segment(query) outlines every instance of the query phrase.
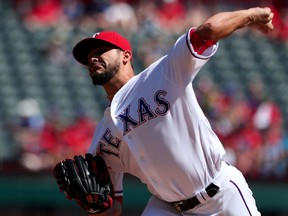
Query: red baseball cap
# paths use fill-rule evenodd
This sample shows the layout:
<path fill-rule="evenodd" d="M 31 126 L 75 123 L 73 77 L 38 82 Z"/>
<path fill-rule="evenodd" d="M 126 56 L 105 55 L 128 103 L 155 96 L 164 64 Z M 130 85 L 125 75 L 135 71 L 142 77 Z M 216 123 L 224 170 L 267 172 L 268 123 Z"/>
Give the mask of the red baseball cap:
<path fill-rule="evenodd" d="M 99 32 L 94 34 L 91 38 L 87 38 L 82 40 L 76 44 L 73 50 L 73 55 L 76 60 L 82 64 L 87 65 L 88 65 L 88 54 L 94 49 L 108 44 L 113 45 L 119 48 L 124 51 L 129 50 L 132 54 L 132 50 L 129 41 L 125 38 L 116 32 L 110 31 L 102 31 L 104 32 Z"/>

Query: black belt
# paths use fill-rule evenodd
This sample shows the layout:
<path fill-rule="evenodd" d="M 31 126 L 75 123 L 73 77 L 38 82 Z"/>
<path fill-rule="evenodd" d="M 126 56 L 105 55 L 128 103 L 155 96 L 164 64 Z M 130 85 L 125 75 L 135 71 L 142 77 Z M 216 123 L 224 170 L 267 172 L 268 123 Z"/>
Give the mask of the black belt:
<path fill-rule="evenodd" d="M 196 196 L 195 196 L 188 199 L 176 202 L 172 202 L 172 203 L 177 211 L 180 212 L 186 211 L 192 209 L 201 203 Z M 212 183 L 206 187 L 205 190 L 210 198 L 214 196 L 219 190 L 219 187 L 216 185 Z"/>

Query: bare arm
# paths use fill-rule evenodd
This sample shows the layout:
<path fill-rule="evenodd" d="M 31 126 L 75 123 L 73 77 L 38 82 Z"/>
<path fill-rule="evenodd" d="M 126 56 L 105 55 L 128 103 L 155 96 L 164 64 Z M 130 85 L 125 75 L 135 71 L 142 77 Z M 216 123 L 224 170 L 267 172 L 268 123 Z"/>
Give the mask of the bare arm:
<path fill-rule="evenodd" d="M 202 24 L 198 27 L 196 31 L 200 37 L 206 40 L 212 40 L 217 41 L 223 39 L 227 37 L 235 31 L 242 28 L 249 26 L 254 28 L 264 33 L 268 33 L 273 30 L 273 26 L 272 21 L 274 14 L 272 13 L 270 8 L 262 8 L 256 7 L 258 8 L 252 8 L 245 10 L 241 10 L 230 12 L 225 12 L 219 13 L 210 17 Z"/>

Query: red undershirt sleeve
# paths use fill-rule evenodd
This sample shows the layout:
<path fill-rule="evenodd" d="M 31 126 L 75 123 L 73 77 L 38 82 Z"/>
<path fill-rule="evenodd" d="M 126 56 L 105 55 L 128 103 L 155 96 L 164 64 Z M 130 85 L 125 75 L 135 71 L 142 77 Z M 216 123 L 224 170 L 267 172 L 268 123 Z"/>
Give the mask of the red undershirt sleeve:
<path fill-rule="evenodd" d="M 210 40 L 206 40 L 202 38 L 196 33 L 196 29 L 192 29 L 191 31 L 190 29 L 190 41 L 192 45 L 195 52 L 200 55 L 208 48 L 217 43 L 215 42 L 217 41 Z"/>
<path fill-rule="evenodd" d="M 121 203 L 122 205 L 123 203 L 123 196 L 115 196 L 114 199 Z"/>

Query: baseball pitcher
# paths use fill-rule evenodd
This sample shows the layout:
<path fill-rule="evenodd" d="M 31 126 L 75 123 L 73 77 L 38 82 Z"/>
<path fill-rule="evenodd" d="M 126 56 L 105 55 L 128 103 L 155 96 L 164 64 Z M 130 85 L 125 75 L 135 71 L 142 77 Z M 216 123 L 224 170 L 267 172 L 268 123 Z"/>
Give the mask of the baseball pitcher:
<path fill-rule="evenodd" d="M 79 203 L 84 202 L 84 208 L 89 214 L 110 215 L 120 215 L 123 193 L 123 177 L 124 173 L 132 174 L 141 180 L 148 188 L 152 195 L 142 214 L 144 216 L 184 216 L 188 215 L 239 216 L 256 216 L 260 215 L 255 203 L 252 193 L 240 171 L 225 162 L 223 158 L 225 151 L 221 143 L 215 134 L 197 102 L 193 88 L 193 81 L 200 70 L 216 52 L 219 44 L 219 40 L 224 39 L 238 29 L 246 27 L 251 27 L 268 34 L 273 28 L 272 20 L 273 14 L 269 8 L 263 8 L 259 7 L 229 12 L 222 12 L 212 16 L 199 26 L 191 28 L 178 39 L 167 54 L 152 64 L 138 75 L 134 74 L 132 62 L 132 50 L 129 42 L 116 32 L 106 31 L 100 32 L 77 43 L 73 50 L 73 54 L 76 60 L 87 67 L 94 85 L 99 85 L 103 87 L 111 103 L 105 110 L 103 118 L 97 127 L 89 152 L 94 156 L 102 156 L 109 170 L 109 178 L 113 189 L 106 190 L 106 196 L 100 196 L 97 187 L 90 187 L 81 194 L 82 198 L 78 198 L 74 188 L 71 196 Z M 69 175 L 67 170 L 59 172 L 58 164 L 58 178 L 67 178 L 60 182 L 62 191 L 69 191 L 73 184 L 69 184 Z M 77 189 L 84 182 L 90 181 L 85 179 L 94 168 L 86 169 L 85 175 L 76 178 L 74 173 L 70 176 L 77 179 Z M 104 206 L 99 204 L 104 199 L 105 209 L 98 211 L 96 206 Z M 101 177 L 96 180 L 101 182 Z"/>

